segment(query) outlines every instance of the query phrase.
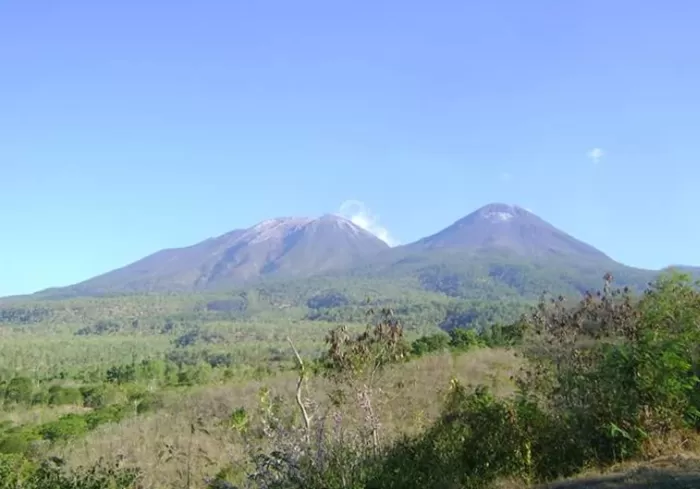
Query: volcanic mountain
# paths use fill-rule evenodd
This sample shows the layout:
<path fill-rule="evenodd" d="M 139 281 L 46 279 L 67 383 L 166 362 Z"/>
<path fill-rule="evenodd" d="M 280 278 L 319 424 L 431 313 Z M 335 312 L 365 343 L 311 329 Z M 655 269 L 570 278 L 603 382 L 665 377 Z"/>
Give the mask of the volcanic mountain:
<path fill-rule="evenodd" d="M 182 291 L 215 288 L 228 285 L 239 285 L 267 276 L 297 278 L 349 267 L 363 258 L 374 255 L 389 248 L 387 244 L 345 218 L 334 215 L 325 215 L 317 219 L 286 217 L 267 220 L 246 229 L 235 230 L 188 247 L 162 250 L 124 267 L 93 278 L 70 287 L 70 294 L 98 294 L 128 292 L 167 291 Z"/>
<path fill-rule="evenodd" d="M 505 251 L 524 257 L 540 257 L 551 255 L 585 257 L 591 259 L 611 260 L 604 253 L 558 229 L 526 209 L 513 205 L 495 203 L 484 206 L 442 230 L 407 246 L 412 251 L 425 250 L 456 249 L 478 251 Z"/>
<path fill-rule="evenodd" d="M 399 279 L 413 277 L 422 289 L 458 297 L 472 297 L 498 299 L 509 296 L 536 297 L 545 290 L 574 294 L 601 287 L 604 273 L 611 272 L 615 278 L 615 284 L 641 288 L 652 278 L 657 272 L 629 267 L 617 262 L 601 251 L 573 237 L 527 210 L 518 206 L 499 203 L 493 203 L 480 208 L 438 232 L 412 243 L 383 252 L 370 265 L 363 268 L 362 273 L 370 276 Z"/>
<path fill-rule="evenodd" d="M 643 287 L 657 275 L 658 271 L 637 269 L 618 263 L 601 251 L 573 237 L 525 209 L 517 206 L 495 203 L 480 208 L 438 232 L 407 245 L 391 248 L 381 240 L 343 217 L 328 214 L 319 218 L 287 217 L 267 220 L 246 229 L 239 229 L 188 247 L 163 250 L 124 267 L 72 286 L 42 291 L 38 295 L 46 297 L 127 293 L 208 290 L 244 286 L 263 279 L 297 280 L 314 276 L 323 276 L 343 287 L 362 282 L 424 290 L 455 296 L 499 299 L 508 296 L 535 297 L 544 290 L 575 293 L 599 287 L 604 273 L 613 272 L 616 284 Z"/>

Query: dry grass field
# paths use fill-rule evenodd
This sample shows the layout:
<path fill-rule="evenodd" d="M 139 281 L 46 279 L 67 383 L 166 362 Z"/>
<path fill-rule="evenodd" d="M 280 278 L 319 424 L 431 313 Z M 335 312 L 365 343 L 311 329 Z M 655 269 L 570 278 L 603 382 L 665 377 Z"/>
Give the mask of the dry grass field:
<path fill-rule="evenodd" d="M 245 463 L 246 455 L 240 436 L 228 426 L 227 421 L 235 408 L 243 407 L 249 411 L 255 411 L 259 404 L 260 390 L 266 387 L 292 407 L 297 378 L 293 371 L 261 381 L 251 381 L 199 388 L 183 396 L 173 393 L 161 410 L 149 415 L 130 418 L 120 423 L 102 426 L 85 437 L 58 448 L 56 454 L 65 458 L 73 465 L 89 465 L 100 460 L 122 460 L 127 465 L 139 465 L 147 476 L 142 482 L 145 489 L 185 487 L 188 481 L 201 481 L 226 466 Z M 520 361 L 509 351 L 498 349 L 482 349 L 460 355 L 449 353 L 428 356 L 388 369 L 380 380 L 377 411 L 382 425 L 382 441 L 387 442 L 399 435 L 419 432 L 439 414 L 443 394 L 454 377 L 465 384 L 487 384 L 500 394 L 512 393 L 513 385 L 508 378 L 519 369 Z M 316 402 L 320 412 L 326 404 L 331 383 L 321 378 L 311 378 L 308 382 L 308 393 Z M 342 410 L 348 425 L 363 423 L 356 403 L 349 402 Z M 200 423 L 200 427 L 192 432 L 191 425 Z"/>

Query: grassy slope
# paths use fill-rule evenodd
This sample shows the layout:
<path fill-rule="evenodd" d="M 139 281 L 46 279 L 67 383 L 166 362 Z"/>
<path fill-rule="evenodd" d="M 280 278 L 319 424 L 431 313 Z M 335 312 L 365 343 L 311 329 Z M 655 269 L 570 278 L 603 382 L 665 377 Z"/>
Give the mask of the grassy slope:
<path fill-rule="evenodd" d="M 104 425 L 86 437 L 56 448 L 56 454 L 66 457 L 72 465 L 91 464 L 102 458 L 113 460 L 122 456 L 126 463 L 145 467 L 147 474 L 144 487 L 183 487 L 188 475 L 185 467 L 190 466 L 190 475 L 195 481 L 211 475 L 228 464 L 242 463 L 245 458 L 244 448 L 234 433 L 226 427 L 226 421 L 234 409 L 242 406 L 251 411 L 257 409 L 260 388 L 266 386 L 276 395 L 281 395 L 285 403 L 293 406 L 296 374 L 288 372 L 263 381 L 254 381 L 199 388 L 185 395 L 173 396 L 163 409 L 151 415 L 127 419 L 118 424 Z M 512 392 L 513 387 L 509 379 L 521 362 L 508 351 L 483 349 L 462 355 L 445 354 L 427 357 L 390 369 L 381 383 L 385 392 L 379 410 L 382 427 L 383 441 L 387 442 L 402 434 L 415 433 L 423 429 L 438 415 L 441 405 L 440 399 L 453 377 L 465 383 L 484 383 L 492 386 L 496 392 L 503 394 Z M 310 384 L 310 396 L 320 403 L 326 402 L 331 384 L 321 379 L 313 379 Z M 361 414 L 350 409 L 342 420 L 351 428 L 363 422 Z M 204 420 L 204 427 L 189 437 L 189 425 L 199 419 Z M 167 457 L 163 456 L 165 448 L 173 454 Z"/>

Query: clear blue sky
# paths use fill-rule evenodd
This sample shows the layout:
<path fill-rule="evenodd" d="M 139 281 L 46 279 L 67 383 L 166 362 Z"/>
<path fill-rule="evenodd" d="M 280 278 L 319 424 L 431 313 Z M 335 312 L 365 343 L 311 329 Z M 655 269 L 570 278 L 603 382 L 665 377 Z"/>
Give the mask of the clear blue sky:
<path fill-rule="evenodd" d="M 405 243 L 438 230 L 484 204 L 495 201 L 519 204 L 627 264 L 657 268 L 672 263 L 700 264 L 700 28 L 700 1 L 571 0 L 531 1 L 281 0 L 107 1 L 2 0 L 0 8 L 0 296 L 72 283 L 131 262 L 161 248 L 186 245 L 274 216 L 334 213 L 347 198 L 363 201 L 396 239 Z"/>

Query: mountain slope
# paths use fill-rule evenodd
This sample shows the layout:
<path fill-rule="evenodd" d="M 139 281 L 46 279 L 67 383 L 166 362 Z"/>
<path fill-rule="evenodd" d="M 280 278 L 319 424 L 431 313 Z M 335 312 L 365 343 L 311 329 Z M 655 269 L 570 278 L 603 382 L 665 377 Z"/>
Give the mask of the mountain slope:
<path fill-rule="evenodd" d="M 54 289 L 47 291 L 52 295 L 88 295 L 109 293 L 196 290 L 243 284 L 266 276 L 285 277 L 303 277 L 349 266 L 364 257 L 374 255 L 389 247 L 384 242 L 342 217 L 327 215 L 317 219 L 305 218 L 280 218 L 264 221 L 248 229 L 232 231 L 216 238 L 212 238 L 189 247 L 162 250 L 134 263 L 72 286 L 68 290 Z"/>

